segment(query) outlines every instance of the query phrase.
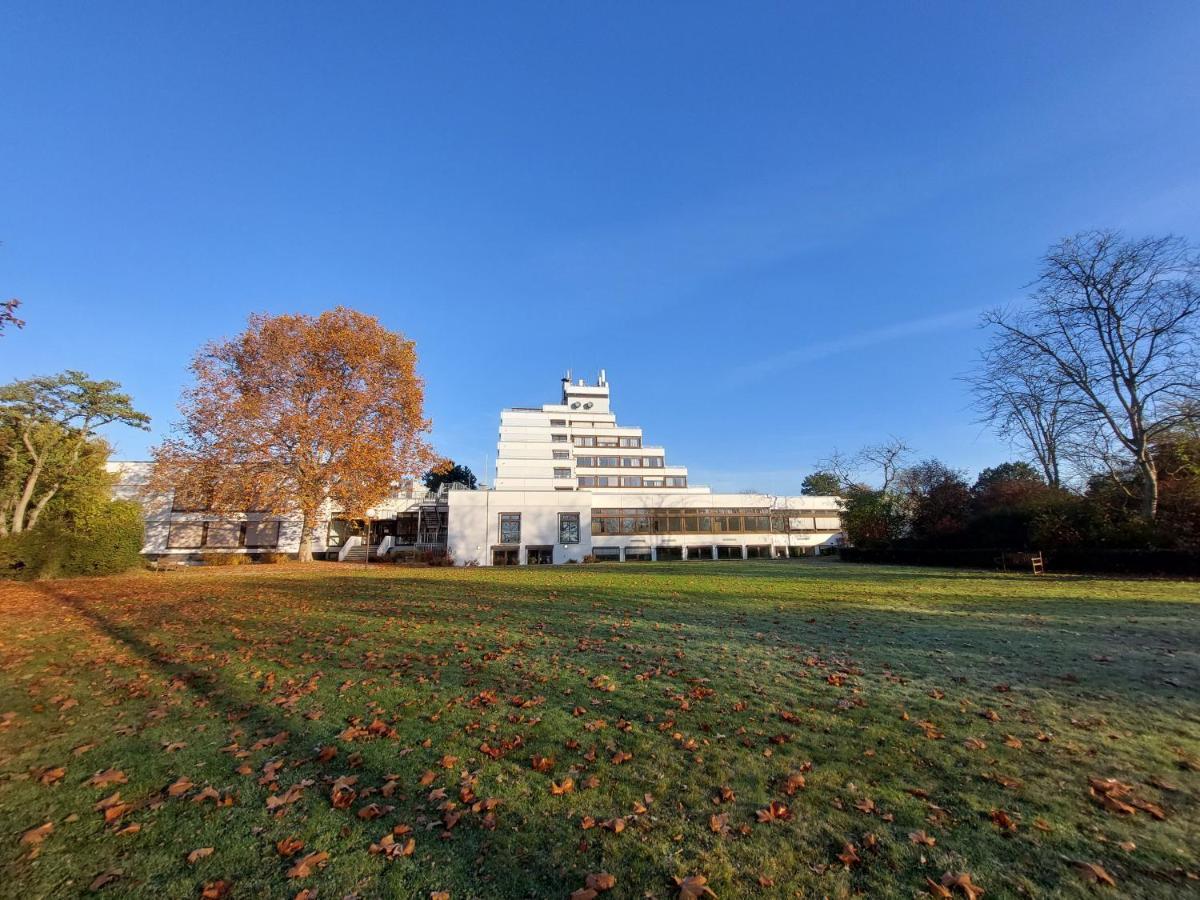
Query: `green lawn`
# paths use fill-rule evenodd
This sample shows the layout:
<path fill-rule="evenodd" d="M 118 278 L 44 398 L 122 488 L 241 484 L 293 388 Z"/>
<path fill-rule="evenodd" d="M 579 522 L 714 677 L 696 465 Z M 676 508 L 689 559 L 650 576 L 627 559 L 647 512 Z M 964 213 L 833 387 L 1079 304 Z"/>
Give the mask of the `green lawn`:
<path fill-rule="evenodd" d="M 453 570 L 322 564 L 212 569 L 30 585 L 0 583 L 0 812 L 5 896 L 70 896 L 96 889 L 112 895 L 253 897 L 342 896 L 568 897 L 601 872 L 616 878 L 603 898 L 680 897 L 675 879 L 703 875 L 717 896 L 946 896 L 941 877 L 967 875 L 991 897 L 1010 896 L 1175 896 L 1200 890 L 1200 586 L 1194 583 L 1002 575 L 799 561 Z"/>

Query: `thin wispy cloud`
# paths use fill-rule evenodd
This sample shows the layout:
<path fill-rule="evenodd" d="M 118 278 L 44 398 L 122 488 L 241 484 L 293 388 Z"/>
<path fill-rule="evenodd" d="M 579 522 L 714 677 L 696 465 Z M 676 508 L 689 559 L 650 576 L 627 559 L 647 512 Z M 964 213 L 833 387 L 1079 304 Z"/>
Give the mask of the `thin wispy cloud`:
<path fill-rule="evenodd" d="M 805 344 L 732 370 L 729 376 L 729 382 L 741 385 L 807 365 L 814 360 L 832 357 L 847 352 L 886 344 L 905 338 L 956 329 L 977 323 L 981 314 L 988 306 L 980 305 L 934 315 L 911 319 L 826 340 Z"/>

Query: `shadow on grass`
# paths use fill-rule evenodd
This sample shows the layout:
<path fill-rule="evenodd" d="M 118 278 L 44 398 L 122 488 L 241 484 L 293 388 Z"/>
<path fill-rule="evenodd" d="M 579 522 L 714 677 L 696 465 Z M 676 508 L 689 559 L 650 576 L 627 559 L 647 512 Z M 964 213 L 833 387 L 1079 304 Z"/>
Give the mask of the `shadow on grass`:
<path fill-rule="evenodd" d="M 339 853 L 360 854 L 380 881 L 376 889 L 388 896 L 406 894 L 420 883 L 426 893 L 445 884 L 475 885 L 481 896 L 557 895 L 562 889 L 562 869 L 582 864 L 572 849 L 543 843 L 536 832 L 521 821 L 520 810 L 501 806 L 497 813 L 504 826 L 490 832 L 477 827 L 477 817 L 465 815 L 450 839 L 440 839 L 441 825 L 419 837 L 416 858 L 426 855 L 436 877 L 430 882 L 429 867 L 405 870 L 413 862 L 386 863 L 367 855 L 367 847 L 401 821 L 413 825 L 420 817 L 437 821 L 437 805 L 421 800 L 427 789 L 415 787 L 430 761 L 418 762 L 421 754 L 377 753 L 378 744 L 340 744 L 337 736 L 346 723 L 310 722 L 300 714 L 285 715 L 262 695 L 246 697 L 222 682 L 215 670 L 199 668 L 171 657 L 138 635 L 142 623 L 120 624 L 97 610 L 96 604 L 56 589 L 52 583 L 40 582 L 33 586 L 49 601 L 66 610 L 152 667 L 161 676 L 181 682 L 187 692 L 209 704 L 228 721 L 245 730 L 247 746 L 256 738 L 288 732 L 286 743 L 254 754 L 255 771 L 238 788 L 240 806 L 248 799 L 257 800 L 265 836 L 277 822 L 264 807 L 268 792 L 256 784 L 260 766 L 268 759 L 283 756 L 303 759 L 303 766 L 285 768 L 279 780 L 281 790 L 305 777 L 317 779 L 298 806 L 289 810 L 284 821 L 309 818 L 301 809 L 306 802 L 311 814 L 332 816 L 340 829 L 336 846 L 306 847 L 304 852 L 328 850 L 336 864 Z M 329 806 L 329 783 L 339 774 L 357 774 L 359 788 L 379 788 L 392 776 L 399 775 L 404 793 L 386 801 L 397 809 L 387 817 L 362 823 L 353 811 L 370 801 L 361 799 L 343 813 Z M 236 884 L 241 875 L 248 884 L 268 882 L 280 896 L 291 896 L 298 888 L 284 877 L 285 864 L 279 860 L 273 879 L 270 871 L 229 872 Z M 343 752 L 364 751 L 362 763 L 349 769 L 340 758 L 323 767 L 310 756 L 318 746 L 338 745 Z M 262 837 L 264 857 L 277 861 L 269 840 Z M 124 884 L 134 886 L 138 868 L 133 863 Z M 305 886 L 320 887 L 321 875 L 304 882 Z M 161 752 L 161 748 L 145 742 L 144 752 Z M 447 691 L 465 689 L 463 684 L 446 683 Z M 487 857 L 487 872 L 481 871 L 480 861 Z M 553 859 L 559 871 L 545 864 Z"/>

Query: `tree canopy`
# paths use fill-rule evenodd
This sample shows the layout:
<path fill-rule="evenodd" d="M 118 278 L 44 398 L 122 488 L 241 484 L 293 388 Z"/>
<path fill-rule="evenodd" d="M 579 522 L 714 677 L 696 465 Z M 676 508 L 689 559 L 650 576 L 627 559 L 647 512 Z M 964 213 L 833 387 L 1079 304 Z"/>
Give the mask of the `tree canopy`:
<path fill-rule="evenodd" d="M 423 476 L 423 482 L 427 489 L 436 492 L 443 484 L 459 484 L 468 489 L 475 490 L 478 484 L 477 479 L 469 467 L 448 460 L 442 464 L 431 469 Z"/>
<path fill-rule="evenodd" d="M 149 428 L 149 417 L 133 408 L 131 397 L 121 391 L 118 382 L 92 379 L 82 372 L 71 370 L 52 376 L 39 376 L 0 387 L 0 452 L 4 453 L 0 473 L 0 534 L 18 533 L 35 526 L 49 505 L 73 495 L 78 503 L 96 495 L 109 449 L 97 435 L 97 428 L 117 423 L 144 430 Z"/>
<path fill-rule="evenodd" d="M 341 307 L 316 315 L 253 315 L 241 336 L 205 345 L 190 366 L 196 383 L 183 394 L 182 417 L 172 436 L 155 449 L 154 490 L 174 489 L 202 499 L 208 508 L 222 511 L 265 510 L 278 514 L 297 512 L 301 515 L 300 560 L 311 560 L 312 532 L 323 504 L 332 503 L 349 515 L 361 515 L 395 491 L 397 483 L 425 469 L 433 457 L 426 440 L 429 424 L 423 413 L 424 383 L 417 373 L 415 344 L 368 315 Z"/>

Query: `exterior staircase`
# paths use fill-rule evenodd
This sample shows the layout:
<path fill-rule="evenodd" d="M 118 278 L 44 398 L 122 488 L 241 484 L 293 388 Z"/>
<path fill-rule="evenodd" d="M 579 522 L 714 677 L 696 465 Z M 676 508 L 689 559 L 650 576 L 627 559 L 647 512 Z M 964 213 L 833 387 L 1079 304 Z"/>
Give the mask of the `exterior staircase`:
<path fill-rule="evenodd" d="M 359 544 L 348 549 L 342 562 L 363 563 L 367 563 L 373 560 L 375 557 L 376 546 L 363 544 Z"/>

